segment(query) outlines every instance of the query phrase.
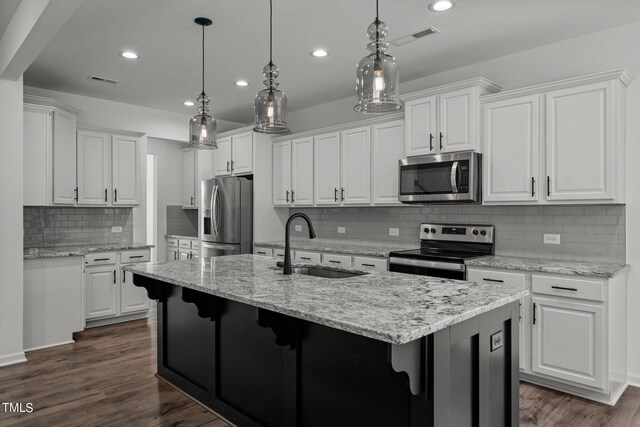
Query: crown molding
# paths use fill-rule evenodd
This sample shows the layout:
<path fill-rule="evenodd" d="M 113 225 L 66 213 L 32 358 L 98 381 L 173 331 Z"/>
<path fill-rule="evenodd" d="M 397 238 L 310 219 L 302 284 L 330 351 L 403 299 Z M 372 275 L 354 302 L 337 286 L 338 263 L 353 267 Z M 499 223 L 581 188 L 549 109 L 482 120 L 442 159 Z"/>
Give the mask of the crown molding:
<path fill-rule="evenodd" d="M 77 124 L 77 130 L 80 130 L 108 133 L 114 134 L 134 137 L 139 138 L 147 135 L 144 133 L 114 129 L 107 128 L 99 126 L 86 124 Z"/>
<path fill-rule="evenodd" d="M 583 76 L 565 79 L 549 83 L 542 84 L 506 91 L 495 94 L 480 96 L 481 103 L 485 103 L 524 96 L 534 95 L 546 92 L 568 88 L 583 85 L 608 81 L 619 80 L 626 88 L 633 81 L 633 77 L 629 71 L 623 68 L 615 70 L 607 71 Z"/>
<path fill-rule="evenodd" d="M 501 91 L 501 86 L 483 77 L 478 77 L 469 79 L 435 87 L 410 93 L 402 96 L 401 97 L 403 101 L 408 101 L 427 97 L 457 90 L 473 87 L 479 87 L 482 93 L 495 93 Z"/>
<path fill-rule="evenodd" d="M 60 102 L 54 99 L 50 98 L 27 94 L 25 93 L 23 96 L 23 100 L 24 104 L 34 105 L 48 107 L 54 109 L 61 109 L 73 114 L 78 115 L 81 111 Z"/>
<path fill-rule="evenodd" d="M 253 125 L 248 125 L 230 130 L 220 133 L 217 134 L 217 139 L 222 138 L 224 138 L 236 135 L 241 133 L 252 132 L 253 132 Z"/>

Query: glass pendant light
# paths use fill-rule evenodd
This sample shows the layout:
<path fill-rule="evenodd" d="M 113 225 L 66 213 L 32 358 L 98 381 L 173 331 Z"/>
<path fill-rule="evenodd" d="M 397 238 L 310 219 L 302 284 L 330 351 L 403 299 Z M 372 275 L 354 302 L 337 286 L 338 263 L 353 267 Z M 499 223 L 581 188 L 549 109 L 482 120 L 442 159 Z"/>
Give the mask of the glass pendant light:
<path fill-rule="evenodd" d="M 253 130 L 256 132 L 270 134 L 281 134 L 290 133 L 287 124 L 287 98 L 285 94 L 277 88 L 279 84 L 278 80 L 279 70 L 272 60 L 273 30 L 273 15 L 272 0 L 270 0 L 270 57 L 269 62 L 263 69 L 264 83 L 267 88 L 262 90 L 256 95 L 254 108 L 255 118 L 255 126 Z"/>
<path fill-rule="evenodd" d="M 401 106 L 399 96 L 399 68 L 396 59 L 385 52 L 388 46 L 386 39 L 388 32 L 388 26 L 378 18 L 378 0 L 376 0 L 376 17 L 374 22 L 368 26 L 367 32 L 370 42 L 366 45 L 371 53 L 362 59 L 357 67 L 357 100 L 354 111 L 364 113 L 384 113 L 399 110 Z"/>
<path fill-rule="evenodd" d="M 216 134 L 217 125 L 216 121 L 209 113 L 209 107 L 210 97 L 205 93 L 204 86 L 204 70 L 205 52 L 204 48 L 205 38 L 204 33 L 205 27 L 211 25 L 212 21 L 207 18 L 199 17 L 194 20 L 195 23 L 202 26 L 202 91 L 196 100 L 198 114 L 191 118 L 189 128 L 189 140 L 188 147 L 200 149 L 217 149 Z"/>

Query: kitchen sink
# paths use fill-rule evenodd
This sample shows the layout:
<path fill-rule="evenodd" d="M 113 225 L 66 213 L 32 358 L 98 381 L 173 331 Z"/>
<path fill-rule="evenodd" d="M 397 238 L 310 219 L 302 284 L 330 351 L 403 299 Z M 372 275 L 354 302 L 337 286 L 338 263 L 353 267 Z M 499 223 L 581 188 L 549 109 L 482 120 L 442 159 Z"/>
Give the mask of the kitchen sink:
<path fill-rule="evenodd" d="M 369 273 L 358 271 L 343 271 L 323 268 L 317 267 L 292 267 L 292 274 L 296 274 L 312 276 L 326 278 L 346 278 L 368 274 Z"/>

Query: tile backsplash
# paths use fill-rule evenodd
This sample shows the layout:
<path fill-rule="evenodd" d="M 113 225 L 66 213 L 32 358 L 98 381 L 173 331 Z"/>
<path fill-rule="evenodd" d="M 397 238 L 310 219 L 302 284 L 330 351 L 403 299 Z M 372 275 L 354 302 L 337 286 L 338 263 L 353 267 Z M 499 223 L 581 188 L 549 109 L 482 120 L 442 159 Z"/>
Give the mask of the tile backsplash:
<path fill-rule="evenodd" d="M 133 221 L 132 208 L 42 207 L 24 207 L 24 248 L 69 246 L 74 245 L 101 244 L 128 244 L 133 242 Z M 117 233 L 112 232 L 112 226 L 122 226 L 122 233 Z"/>
<path fill-rule="evenodd" d="M 198 236 L 198 209 L 183 209 L 181 205 L 169 205 L 166 208 L 167 230 L 166 234 L 171 235 L 189 236 L 196 237 Z"/>
<path fill-rule="evenodd" d="M 481 206 L 477 205 L 437 206 L 407 206 L 394 207 L 324 208 L 290 209 L 290 213 L 303 212 L 310 217 L 319 238 L 382 242 L 419 245 L 419 224 L 428 223 L 494 224 L 496 228 L 495 254 L 570 260 L 596 260 L 604 262 L 625 262 L 625 205 L 549 206 Z M 561 245 L 543 244 L 544 233 L 561 234 Z M 300 232 L 292 231 L 292 236 L 303 238 L 307 237 L 306 224 Z M 399 228 L 399 236 L 389 236 L 389 227 Z M 338 227 L 345 227 L 345 233 L 337 233 Z"/>

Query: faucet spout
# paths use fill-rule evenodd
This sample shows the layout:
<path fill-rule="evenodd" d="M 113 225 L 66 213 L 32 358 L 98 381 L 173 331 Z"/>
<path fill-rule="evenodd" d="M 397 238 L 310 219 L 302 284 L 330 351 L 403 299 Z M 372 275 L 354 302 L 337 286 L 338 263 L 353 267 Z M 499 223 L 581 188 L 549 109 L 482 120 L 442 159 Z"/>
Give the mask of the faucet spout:
<path fill-rule="evenodd" d="M 301 218 L 305 220 L 308 226 L 309 236 L 310 240 L 316 238 L 316 235 L 312 223 L 310 219 L 306 214 L 297 212 L 290 216 L 287 221 L 285 227 L 285 246 L 283 274 L 288 275 L 292 274 L 291 260 L 290 241 L 290 225 L 292 221 L 296 218 Z"/>

